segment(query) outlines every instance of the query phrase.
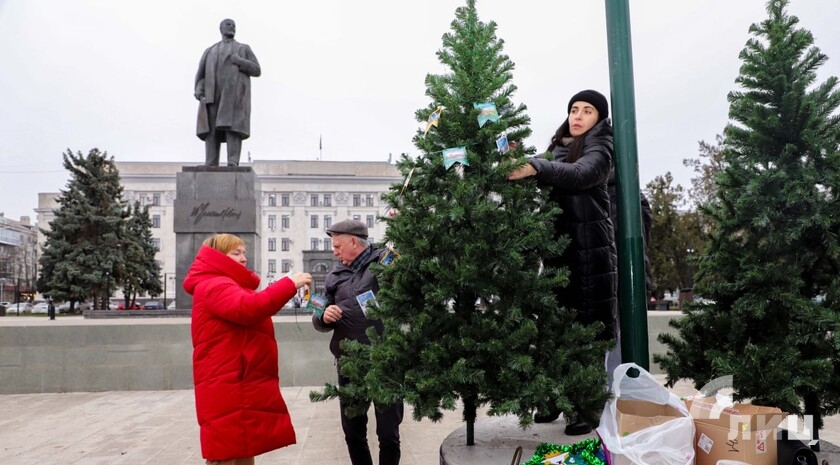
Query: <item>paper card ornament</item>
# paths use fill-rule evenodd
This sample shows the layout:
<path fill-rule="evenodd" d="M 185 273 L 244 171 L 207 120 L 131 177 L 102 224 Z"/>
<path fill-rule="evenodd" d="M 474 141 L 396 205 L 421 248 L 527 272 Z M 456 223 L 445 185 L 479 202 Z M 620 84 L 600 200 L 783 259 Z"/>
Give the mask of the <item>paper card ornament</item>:
<path fill-rule="evenodd" d="M 460 163 L 464 165 L 469 165 L 467 158 L 466 146 L 462 147 L 458 147 L 446 149 L 443 150 L 443 156 L 445 169 L 449 169 L 452 165 L 456 163 Z"/>
<path fill-rule="evenodd" d="M 510 150 L 510 148 L 506 134 L 502 134 L 496 141 L 497 148 L 502 155 Z"/>
<path fill-rule="evenodd" d="M 360 306 L 364 314 L 366 317 L 368 312 L 371 307 L 378 307 L 378 303 L 373 292 L 369 290 L 355 297 Z"/>
<path fill-rule="evenodd" d="M 406 177 L 404 184 L 400 192 L 400 197 L 402 196 L 405 190 L 409 184 L 411 178 L 416 167 L 416 166 L 411 169 Z"/>
<path fill-rule="evenodd" d="M 489 102 L 487 103 L 474 103 L 474 108 L 479 109 L 478 121 L 479 127 L 483 127 L 484 124 L 488 121 L 499 122 L 499 116 L 496 108 L 495 103 Z"/>
<path fill-rule="evenodd" d="M 321 318 L 325 309 L 327 303 L 327 299 L 325 296 L 318 294 L 313 294 L 309 299 L 306 307 L 307 311 L 317 314 L 319 318 Z"/>
<path fill-rule="evenodd" d="M 442 112 L 444 108 L 443 106 L 438 106 L 437 109 L 432 112 L 428 118 L 428 119 L 424 133 L 424 137 L 426 135 L 432 126 L 438 127 L 439 120 Z"/>
<path fill-rule="evenodd" d="M 379 263 L 383 265 L 388 266 L 392 264 L 399 256 L 399 254 L 393 247 L 389 245 L 386 251 L 380 258 Z"/>

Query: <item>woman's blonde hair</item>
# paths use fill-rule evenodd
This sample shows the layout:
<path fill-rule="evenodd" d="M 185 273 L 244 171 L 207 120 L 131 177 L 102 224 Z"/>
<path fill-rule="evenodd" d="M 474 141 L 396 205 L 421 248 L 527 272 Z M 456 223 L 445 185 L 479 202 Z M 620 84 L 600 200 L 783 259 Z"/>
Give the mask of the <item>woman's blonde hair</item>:
<path fill-rule="evenodd" d="M 207 238 L 203 243 L 203 245 L 213 248 L 225 254 L 226 254 L 241 246 L 245 246 L 245 242 L 239 237 L 232 234 L 223 233 L 221 234 L 216 234 Z"/>

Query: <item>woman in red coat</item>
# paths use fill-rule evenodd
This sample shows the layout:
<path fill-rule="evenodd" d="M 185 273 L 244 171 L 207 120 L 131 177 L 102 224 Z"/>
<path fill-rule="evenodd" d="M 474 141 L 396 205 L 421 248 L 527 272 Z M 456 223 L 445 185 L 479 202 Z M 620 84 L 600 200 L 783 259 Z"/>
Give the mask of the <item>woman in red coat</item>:
<path fill-rule="evenodd" d="M 204 241 L 184 281 L 184 289 L 193 296 L 192 327 L 194 385 L 202 454 L 208 464 L 253 465 L 255 456 L 296 442 L 294 429 L 279 387 L 277 346 L 271 317 L 305 285 L 311 284 L 311 275 L 300 272 L 291 277 L 286 277 L 257 293 L 260 278 L 246 267 L 245 244 L 241 238 L 230 234 L 217 234 Z"/>

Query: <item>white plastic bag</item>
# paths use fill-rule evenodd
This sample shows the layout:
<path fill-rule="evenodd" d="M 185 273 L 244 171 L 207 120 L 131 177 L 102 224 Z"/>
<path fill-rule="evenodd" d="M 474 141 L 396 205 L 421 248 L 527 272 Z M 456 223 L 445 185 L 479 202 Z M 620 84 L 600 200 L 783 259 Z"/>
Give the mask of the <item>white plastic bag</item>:
<path fill-rule="evenodd" d="M 684 403 L 675 395 L 667 391 L 650 373 L 633 363 L 624 363 L 615 368 L 613 378 L 613 390 L 614 398 L 608 401 L 603 411 L 597 432 L 609 454 L 610 465 L 692 465 L 694 460 L 694 449 L 693 445 L 695 433 L 694 423 Z M 623 436 L 619 434 L 617 403 L 619 399 L 639 400 L 673 407 L 683 416 Z M 631 378 L 626 374 L 631 367 L 637 369 L 640 373 L 637 378 Z"/>

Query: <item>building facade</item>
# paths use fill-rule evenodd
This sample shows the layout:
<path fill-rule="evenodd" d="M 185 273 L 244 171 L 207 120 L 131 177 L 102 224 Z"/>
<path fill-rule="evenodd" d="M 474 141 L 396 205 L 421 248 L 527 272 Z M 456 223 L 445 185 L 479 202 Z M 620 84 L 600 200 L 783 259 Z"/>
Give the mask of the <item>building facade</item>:
<path fill-rule="evenodd" d="M 314 292 L 322 292 L 324 279 L 337 263 L 332 254 L 332 241 L 325 231 L 332 223 L 346 219 L 356 219 L 367 224 L 371 240 L 378 241 L 385 236 L 385 224 L 378 218 L 385 214 L 388 207 L 380 198 L 393 184 L 402 184 L 402 177 L 394 165 L 384 162 L 285 161 L 255 161 L 241 165 L 252 167 L 258 180 L 262 216 L 259 220 L 261 235 L 261 263 L 251 268 L 261 270 L 262 287 L 290 273 L 309 272 L 314 276 Z M 174 299 L 176 286 L 180 286 L 184 276 L 175 276 L 176 260 L 174 224 L 174 207 L 176 192 L 176 176 L 185 164 L 181 162 L 117 162 L 126 201 L 132 204 L 136 201 L 149 206 L 153 237 L 158 249 L 157 259 L 161 265 L 165 299 Z M 46 225 L 51 220 L 57 194 L 39 194 L 38 225 Z M 39 244 L 43 244 L 43 237 L 38 236 Z"/>
<path fill-rule="evenodd" d="M 30 218 L 26 216 L 21 217 L 20 221 L 9 219 L 0 212 L 0 302 L 32 301 L 37 275 L 37 246 L 38 232 L 36 227 L 30 223 Z"/>

